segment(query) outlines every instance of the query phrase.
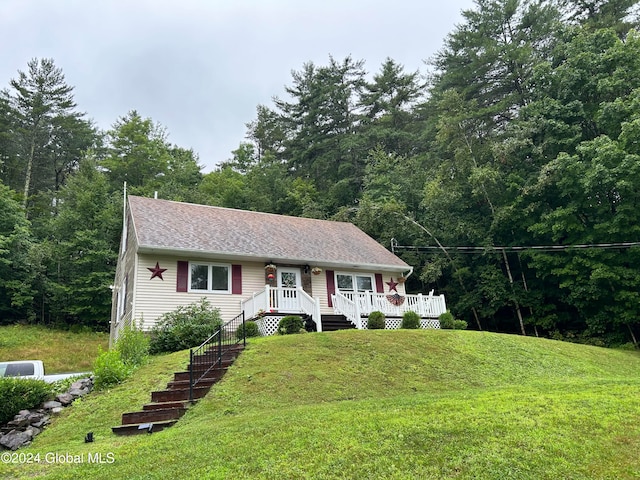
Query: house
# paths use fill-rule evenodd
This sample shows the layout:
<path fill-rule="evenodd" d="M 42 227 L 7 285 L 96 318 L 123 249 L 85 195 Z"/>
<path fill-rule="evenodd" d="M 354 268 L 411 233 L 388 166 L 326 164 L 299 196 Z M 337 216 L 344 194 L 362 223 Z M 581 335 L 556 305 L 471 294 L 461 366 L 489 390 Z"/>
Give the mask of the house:
<path fill-rule="evenodd" d="M 409 265 L 350 223 L 286 216 L 133 196 L 129 196 L 126 201 L 121 244 L 113 291 L 111 327 L 111 340 L 115 340 L 123 326 L 134 323 L 145 330 L 150 330 L 162 314 L 205 298 L 219 310 L 224 321 L 256 319 L 263 334 L 274 334 L 282 314 L 298 314 L 309 320 L 317 331 L 340 328 L 335 324 L 366 329 L 367 314 L 377 309 L 386 314 L 388 328 L 397 328 L 404 310 L 412 310 L 421 314 L 423 327 L 439 327 L 437 318 L 446 308 L 443 295 L 406 295 L 403 280 L 413 272 Z"/>

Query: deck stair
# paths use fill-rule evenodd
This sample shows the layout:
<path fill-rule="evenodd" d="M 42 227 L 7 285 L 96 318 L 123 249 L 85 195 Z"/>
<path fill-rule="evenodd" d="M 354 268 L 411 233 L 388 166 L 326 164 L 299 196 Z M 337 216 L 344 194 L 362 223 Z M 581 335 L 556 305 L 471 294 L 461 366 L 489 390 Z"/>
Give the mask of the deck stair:
<path fill-rule="evenodd" d="M 219 345 L 212 345 L 201 355 L 191 355 L 192 360 L 186 371 L 175 372 L 172 380 L 167 383 L 167 389 L 151 392 L 151 402 L 144 405 L 141 411 L 122 413 L 122 425 L 112 427 L 113 433 L 119 435 L 130 435 L 157 432 L 174 425 L 187 409 L 207 394 L 212 386 L 222 379 L 228 368 L 235 360 L 245 347 L 242 343 L 230 346 L 221 346 L 222 355 L 218 354 Z M 192 378 L 201 377 L 196 385 L 190 390 L 190 383 Z"/>
<path fill-rule="evenodd" d="M 322 315 L 322 328 L 324 332 L 331 331 L 335 331 L 339 330 L 352 329 L 356 328 L 354 323 L 350 321 L 343 315 Z"/>

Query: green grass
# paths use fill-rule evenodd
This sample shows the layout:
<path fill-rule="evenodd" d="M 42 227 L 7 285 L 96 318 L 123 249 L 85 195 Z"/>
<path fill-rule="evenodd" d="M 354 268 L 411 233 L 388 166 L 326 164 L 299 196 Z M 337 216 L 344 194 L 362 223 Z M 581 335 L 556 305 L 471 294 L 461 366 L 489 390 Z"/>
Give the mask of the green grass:
<path fill-rule="evenodd" d="M 186 352 L 153 358 L 121 386 L 91 396 L 64 412 L 24 453 L 45 455 L 49 452 L 76 455 L 85 461 L 80 465 L 60 464 L 0 465 L 0 478 L 235 478 L 295 479 L 367 478 L 590 479 L 631 479 L 640 477 L 640 378 L 640 356 L 637 352 L 613 350 L 532 338 L 467 331 L 349 331 L 255 339 L 219 384 L 172 428 L 152 435 L 125 437 L 112 436 L 108 427 L 118 424 L 120 415 L 149 401 L 149 392 L 167 382 L 171 372 L 185 368 Z M 88 464 L 88 455 L 99 453 L 114 463 Z M 83 438 L 87 431 L 95 432 L 96 443 L 83 444 Z"/>
<path fill-rule="evenodd" d="M 10 326 L 0 326 L 0 361 L 23 360 L 43 360 L 47 374 L 90 371 L 100 348 L 108 349 L 109 338 L 108 334 L 92 332 L 82 333 L 74 333 L 67 331 L 49 329 L 41 326 L 29 326 L 14 325 Z"/>

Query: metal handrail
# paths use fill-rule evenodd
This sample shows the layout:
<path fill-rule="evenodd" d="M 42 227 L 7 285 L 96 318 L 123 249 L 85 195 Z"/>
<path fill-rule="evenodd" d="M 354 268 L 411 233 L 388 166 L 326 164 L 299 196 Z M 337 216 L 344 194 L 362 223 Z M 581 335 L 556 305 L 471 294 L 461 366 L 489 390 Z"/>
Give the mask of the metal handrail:
<path fill-rule="evenodd" d="M 189 384 L 189 400 L 193 402 L 193 391 L 195 386 L 214 368 L 221 368 L 223 356 L 231 347 L 241 344 L 246 347 L 246 340 L 245 317 L 244 312 L 241 313 L 222 326 L 198 347 L 190 348 Z M 203 366 L 207 367 L 205 371 L 196 378 L 194 372 L 197 366 Z M 238 338 L 237 333 L 239 325 L 242 325 L 241 334 L 241 338 Z"/>

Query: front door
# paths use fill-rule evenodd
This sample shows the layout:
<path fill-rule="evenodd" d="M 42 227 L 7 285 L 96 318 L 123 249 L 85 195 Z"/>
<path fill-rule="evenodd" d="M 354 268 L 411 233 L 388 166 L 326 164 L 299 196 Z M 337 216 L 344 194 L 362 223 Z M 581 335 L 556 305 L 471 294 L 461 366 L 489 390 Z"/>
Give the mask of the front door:
<path fill-rule="evenodd" d="M 277 271 L 278 287 L 278 308 L 280 312 L 300 312 L 297 289 L 301 286 L 301 274 L 299 268 L 285 267 L 278 267 Z"/>

